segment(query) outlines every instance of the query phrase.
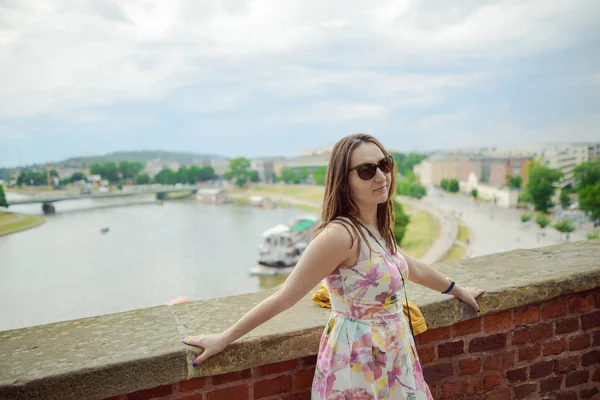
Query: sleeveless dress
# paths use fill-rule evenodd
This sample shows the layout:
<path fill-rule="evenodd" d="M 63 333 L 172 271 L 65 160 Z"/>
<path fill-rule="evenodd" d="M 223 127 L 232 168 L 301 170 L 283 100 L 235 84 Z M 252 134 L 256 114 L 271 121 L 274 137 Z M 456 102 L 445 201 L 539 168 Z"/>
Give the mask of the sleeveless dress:
<path fill-rule="evenodd" d="M 407 263 L 400 253 L 384 255 L 378 244 L 367 235 L 372 252 L 362 238 L 358 235 L 360 254 L 356 264 L 350 267 L 337 268 L 326 278 L 332 309 L 332 313 L 321 338 L 311 396 L 312 400 L 405 400 L 433 399 L 424 378 L 412 335 L 402 307 L 403 289 L 399 268 L 406 280 L 409 272 Z"/>

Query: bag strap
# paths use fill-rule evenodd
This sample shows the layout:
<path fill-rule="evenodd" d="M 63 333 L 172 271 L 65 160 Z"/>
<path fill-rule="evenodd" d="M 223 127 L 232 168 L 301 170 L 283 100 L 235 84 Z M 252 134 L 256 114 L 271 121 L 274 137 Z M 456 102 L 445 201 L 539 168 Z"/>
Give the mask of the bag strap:
<path fill-rule="evenodd" d="M 409 326 L 413 339 L 415 337 L 413 329 L 412 322 L 408 300 L 407 296 L 407 292 L 404 277 L 400 268 L 396 263 L 391 257 L 386 250 L 375 236 L 366 226 L 356 219 L 359 225 L 368 232 L 369 236 L 371 236 L 379 246 L 382 250 L 384 255 L 389 257 L 391 261 L 397 268 L 400 274 L 403 286 L 406 303 L 409 322 Z"/>

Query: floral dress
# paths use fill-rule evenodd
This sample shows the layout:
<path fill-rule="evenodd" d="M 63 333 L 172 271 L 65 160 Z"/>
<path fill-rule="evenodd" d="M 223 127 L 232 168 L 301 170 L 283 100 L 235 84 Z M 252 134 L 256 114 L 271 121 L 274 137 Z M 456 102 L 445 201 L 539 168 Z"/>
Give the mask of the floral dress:
<path fill-rule="evenodd" d="M 343 400 L 358 399 L 362 400 L 399 399 L 416 400 L 433 398 L 425 381 L 409 326 L 404 316 L 401 300 L 403 286 L 399 268 L 406 280 L 408 273 L 408 264 L 400 253 L 384 255 L 376 242 L 367 236 L 372 252 L 359 234 L 360 255 L 355 265 L 336 269 L 326 279 L 330 294 L 332 313 L 321 338 L 312 391 L 311 399 Z"/>

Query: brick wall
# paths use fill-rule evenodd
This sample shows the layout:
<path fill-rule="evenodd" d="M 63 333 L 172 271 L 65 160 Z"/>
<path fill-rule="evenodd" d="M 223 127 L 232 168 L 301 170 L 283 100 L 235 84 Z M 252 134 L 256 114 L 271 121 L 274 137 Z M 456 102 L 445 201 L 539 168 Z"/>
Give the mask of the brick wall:
<path fill-rule="evenodd" d="M 567 400 L 600 398 L 600 288 L 572 296 L 559 297 L 540 304 L 534 304 L 461 322 L 451 326 L 427 331 L 417 337 L 418 349 L 426 378 L 435 399 L 484 399 L 489 400 L 512 399 L 562 399 Z"/>
<path fill-rule="evenodd" d="M 571 400 L 600 398 L 600 288 L 575 295 L 558 297 L 540 304 L 533 304 L 461 322 L 451 326 L 429 330 L 417 337 L 417 345 L 426 378 L 435 399 L 470 399 L 474 400 L 543 399 Z M 220 399 L 241 400 L 256 399 L 273 400 L 277 399 L 292 400 L 310 399 L 310 390 L 317 356 L 306 358 L 257 367 L 223 375 L 194 379 L 113 398 L 109 400 L 157 399 L 166 400 L 213 400 Z"/>

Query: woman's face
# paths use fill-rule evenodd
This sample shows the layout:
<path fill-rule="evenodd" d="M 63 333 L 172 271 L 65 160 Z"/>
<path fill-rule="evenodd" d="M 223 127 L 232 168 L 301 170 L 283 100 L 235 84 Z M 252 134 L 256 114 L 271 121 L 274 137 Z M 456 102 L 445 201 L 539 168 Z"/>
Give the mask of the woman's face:
<path fill-rule="evenodd" d="M 382 172 L 378 167 L 375 174 L 371 179 L 365 180 L 360 177 L 356 168 L 349 173 L 350 196 L 355 203 L 359 205 L 375 205 L 386 202 L 388 199 L 389 187 L 391 183 L 391 171 L 387 173 Z M 350 169 L 355 167 L 364 163 L 377 163 L 383 159 L 385 155 L 378 146 L 372 143 L 361 143 L 352 153 L 350 159 Z"/>

